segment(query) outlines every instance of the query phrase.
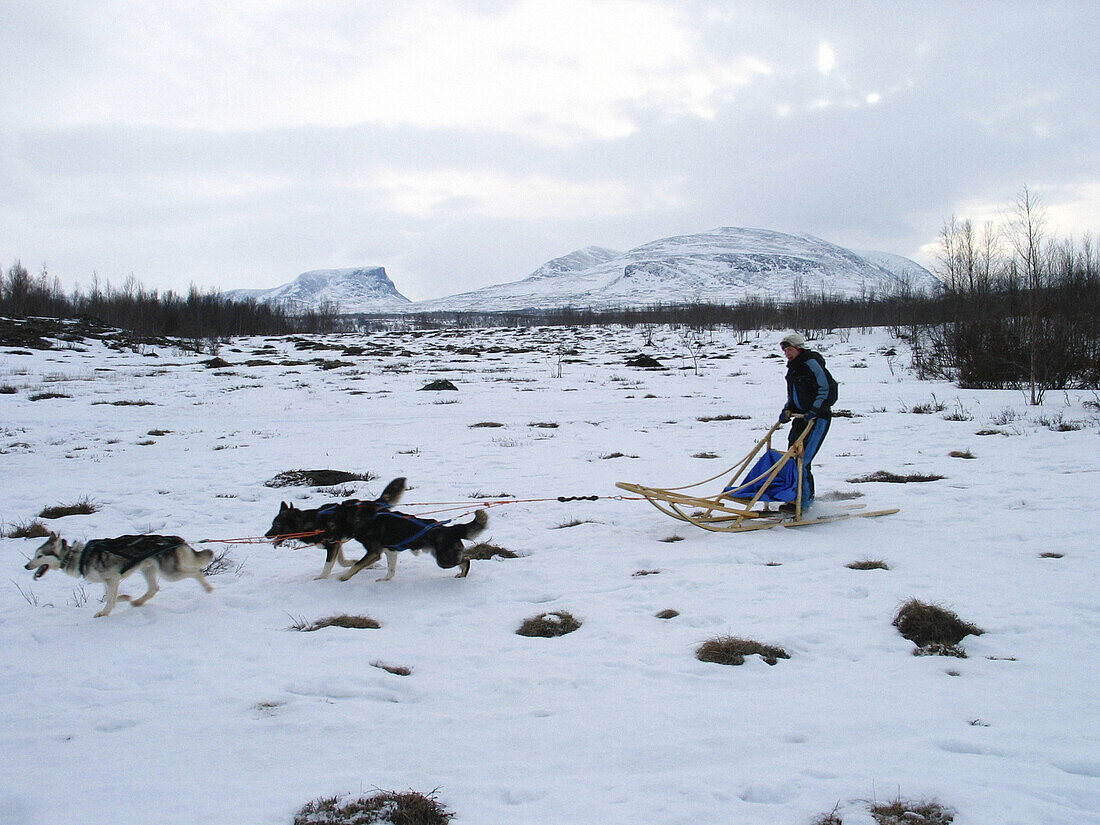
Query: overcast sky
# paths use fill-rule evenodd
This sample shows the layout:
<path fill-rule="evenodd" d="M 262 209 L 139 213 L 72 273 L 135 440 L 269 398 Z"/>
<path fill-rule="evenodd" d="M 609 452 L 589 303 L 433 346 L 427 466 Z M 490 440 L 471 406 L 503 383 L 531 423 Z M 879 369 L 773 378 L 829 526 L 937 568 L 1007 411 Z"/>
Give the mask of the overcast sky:
<path fill-rule="evenodd" d="M 1 0 L 0 10 L 0 264 L 5 270 L 18 258 L 35 275 L 44 266 L 68 288 L 99 278 L 118 285 L 131 274 L 151 289 L 274 287 L 310 269 L 382 264 L 400 291 L 414 301 L 523 278 L 547 260 L 593 244 L 623 250 L 660 238 L 731 225 L 810 233 L 841 245 L 903 254 L 929 264 L 928 246 L 950 214 L 982 220 L 996 215 L 1026 183 L 1046 207 L 1050 226 L 1062 236 L 1100 233 L 1100 2 L 1060 2 L 722 2 L 718 0 L 189 0 L 185 2 Z"/>

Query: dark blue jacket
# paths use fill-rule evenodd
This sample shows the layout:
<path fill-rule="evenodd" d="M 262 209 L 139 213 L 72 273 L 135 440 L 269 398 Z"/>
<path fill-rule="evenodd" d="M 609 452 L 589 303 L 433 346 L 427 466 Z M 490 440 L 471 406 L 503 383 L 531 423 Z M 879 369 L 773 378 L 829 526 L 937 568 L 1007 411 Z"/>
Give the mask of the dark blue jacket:
<path fill-rule="evenodd" d="M 786 409 L 793 413 L 802 413 L 811 412 L 821 417 L 830 417 L 832 405 L 836 393 L 832 388 L 835 384 L 827 370 L 822 356 L 814 350 L 803 349 L 797 357 L 788 362 L 786 378 L 788 396 Z"/>

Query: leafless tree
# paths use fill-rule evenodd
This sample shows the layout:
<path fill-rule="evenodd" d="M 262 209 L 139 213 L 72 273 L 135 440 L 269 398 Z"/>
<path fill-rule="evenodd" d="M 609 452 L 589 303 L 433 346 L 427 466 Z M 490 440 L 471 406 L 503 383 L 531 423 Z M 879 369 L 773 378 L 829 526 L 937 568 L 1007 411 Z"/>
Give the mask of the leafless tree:
<path fill-rule="evenodd" d="M 1014 206 L 1005 223 L 1005 234 L 1025 283 L 1028 301 L 1029 345 L 1029 369 L 1030 403 L 1037 406 L 1042 400 L 1042 389 L 1039 382 L 1039 332 L 1041 292 L 1044 285 L 1044 260 L 1043 250 L 1047 222 L 1046 211 L 1037 197 L 1024 184 L 1019 192 Z"/>

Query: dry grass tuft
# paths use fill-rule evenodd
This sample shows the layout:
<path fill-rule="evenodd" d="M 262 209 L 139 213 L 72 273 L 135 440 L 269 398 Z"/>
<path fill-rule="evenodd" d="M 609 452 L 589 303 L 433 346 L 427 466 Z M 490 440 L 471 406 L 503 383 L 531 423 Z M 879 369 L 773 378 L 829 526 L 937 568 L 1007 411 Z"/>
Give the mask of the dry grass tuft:
<path fill-rule="evenodd" d="M 597 523 L 590 519 L 572 519 L 555 526 L 550 529 L 564 529 L 582 525 L 588 523 Z"/>
<path fill-rule="evenodd" d="M 68 398 L 72 397 L 64 393 L 54 392 L 43 392 L 29 396 L 29 400 L 34 401 L 46 400 L 58 398 Z"/>
<path fill-rule="evenodd" d="M 514 552 L 488 541 L 484 541 L 475 544 L 466 549 L 464 555 L 468 558 L 474 560 L 488 560 L 496 556 L 503 558 L 518 558 L 519 556 Z"/>
<path fill-rule="evenodd" d="M 780 658 L 789 659 L 790 655 L 781 648 L 729 635 L 723 635 L 704 642 L 696 651 L 696 658 L 701 661 L 729 665 L 742 665 L 748 655 L 759 655 L 768 665 L 775 665 Z"/>
<path fill-rule="evenodd" d="M 226 573 L 232 571 L 239 573 L 243 567 L 243 563 L 239 564 L 230 556 L 231 548 L 226 548 L 216 553 L 210 564 L 205 567 L 202 572 L 206 577 L 214 576 Z"/>
<path fill-rule="evenodd" d="M 832 811 L 820 815 L 811 822 L 810 825 L 843 825 L 843 821 L 839 815 L 839 802 Z"/>
<path fill-rule="evenodd" d="M 853 562 L 846 565 L 847 568 L 855 570 L 878 570 L 876 569 L 886 570 L 890 569 L 887 563 L 882 560 L 876 560 L 866 559 Z"/>
<path fill-rule="evenodd" d="M 555 611 L 545 613 L 526 619 L 516 632 L 520 636 L 550 638 L 563 636 L 575 631 L 581 627 L 581 623 L 569 611 Z"/>
<path fill-rule="evenodd" d="M 911 599 L 900 607 L 892 623 L 897 627 L 902 636 L 917 645 L 917 655 L 947 655 L 965 659 L 965 653 L 958 644 L 968 635 L 981 635 L 984 631 L 976 626 L 962 620 L 952 611 L 939 606 Z"/>
<path fill-rule="evenodd" d="M 871 482 L 894 483 L 927 482 L 941 480 L 946 477 L 941 475 L 929 474 L 915 474 L 901 475 L 886 471 L 876 471 L 876 472 L 855 478 L 848 479 L 848 483 L 867 483 Z"/>
<path fill-rule="evenodd" d="M 877 825 L 948 825 L 953 822 L 954 812 L 934 801 L 915 802 L 901 799 L 889 803 L 871 805 L 870 812 Z"/>
<path fill-rule="evenodd" d="M 320 798 L 309 803 L 296 814 L 293 825 L 448 825 L 455 813 L 448 810 L 436 799 L 434 791 L 426 795 L 411 791 L 401 793 L 393 791 L 379 791 L 370 797 L 341 801 L 339 797 Z"/>
<path fill-rule="evenodd" d="M 3 535 L 7 538 L 45 538 L 49 536 L 49 531 L 45 525 L 40 521 L 35 519 L 31 521 L 12 525 Z"/>
<path fill-rule="evenodd" d="M 672 609 L 664 609 L 655 614 L 655 617 L 662 619 L 671 619 L 676 617 L 680 615 L 679 611 Z"/>
<path fill-rule="evenodd" d="M 314 631 L 328 627 L 337 627 L 359 629 L 379 629 L 381 626 L 379 622 L 367 616 L 355 616 L 347 614 L 341 614 L 311 622 L 301 618 L 295 619 L 291 629 L 306 632 Z"/>
<path fill-rule="evenodd" d="M 265 486 L 275 488 L 294 486 L 331 487 L 353 481 L 370 481 L 378 477 L 371 473 L 356 473 L 325 469 L 314 470 L 292 470 L 281 473 L 266 482 Z"/>
<path fill-rule="evenodd" d="M 67 505 L 57 505 L 44 508 L 39 514 L 39 518 L 52 519 L 56 519 L 71 515 L 83 514 L 84 515 L 96 513 L 99 508 L 89 499 L 86 497 L 75 503 Z"/>

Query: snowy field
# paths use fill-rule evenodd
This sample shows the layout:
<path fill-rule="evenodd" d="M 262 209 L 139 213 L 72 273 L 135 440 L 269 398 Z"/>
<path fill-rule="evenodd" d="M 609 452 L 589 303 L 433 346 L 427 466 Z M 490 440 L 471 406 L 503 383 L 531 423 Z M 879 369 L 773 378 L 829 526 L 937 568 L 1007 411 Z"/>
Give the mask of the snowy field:
<path fill-rule="evenodd" d="M 53 571 L 36 582 L 23 566 L 41 539 L 0 539 L 0 821 L 8 825 L 289 824 L 305 803 L 326 796 L 386 790 L 435 792 L 461 825 L 808 824 L 835 809 L 846 825 L 869 825 L 872 801 L 933 800 L 954 810 L 957 825 L 1079 825 L 1100 821 L 1100 563 L 1097 558 L 1100 411 L 1095 393 L 1048 393 L 1043 407 L 1029 407 L 1020 391 L 971 391 L 913 378 L 905 346 L 881 331 L 828 336 L 815 342 L 841 385 L 838 417 L 814 466 L 819 496 L 853 494 L 870 508 L 900 507 L 897 515 L 735 535 L 714 534 L 668 519 L 643 501 L 619 500 L 616 480 L 671 486 L 706 478 L 735 463 L 773 422 L 784 400 L 780 334 L 704 333 L 697 369 L 677 331 L 615 328 L 383 333 L 329 338 L 335 349 L 303 349 L 304 338 L 240 339 L 220 350 L 229 367 L 206 367 L 209 358 L 166 347 L 120 352 L 93 340 L 49 352 L 0 347 L 0 518 L 6 531 L 33 522 L 45 507 L 90 500 L 96 512 L 42 521 L 71 541 L 143 532 L 177 534 L 230 556 L 208 596 L 194 581 L 168 582 L 151 602 L 94 619 L 103 589 Z M 372 497 L 401 474 L 410 480 L 402 510 L 428 514 L 434 503 L 516 499 L 491 509 L 485 539 L 520 556 L 474 562 L 468 579 L 456 579 L 425 555 L 402 554 L 394 581 L 377 582 L 381 569 L 321 581 L 322 550 L 198 541 L 263 535 L 283 500 L 311 508 L 344 497 Z M 918 656 L 890 621 L 910 598 L 941 604 L 986 632 L 962 641 L 968 657 Z M 782 647 L 791 657 L 771 667 L 756 656 L 735 667 L 700 662 L 693 653 L 702 642 L 727 633 Z M 264 485 L 285 470 L 322 468 L 373 474 L 374 479 L 329 490 Z M 553 609 L 570 611 L 583 626 L 560 639 L 517 636 L 523 620 Z M 382 627 L 297 632 L 293 625 L 345 613 L 373 617 Z M 853 483 L 876 471 L 945 476 L 929 483 Z M 651 372 L 625 365 L 641 351 L 660 359 L 669 369 Z M 850 570 L 859 560 L 882 560 L 890 569 Z M 439 378 L 453 382 L 458 391 L 421 391 Z M 121 591 L 138 596 L 145 584 L 137 575 Z M 557 496 L 601 495 L 600 500 L 561 503 Z"/>

